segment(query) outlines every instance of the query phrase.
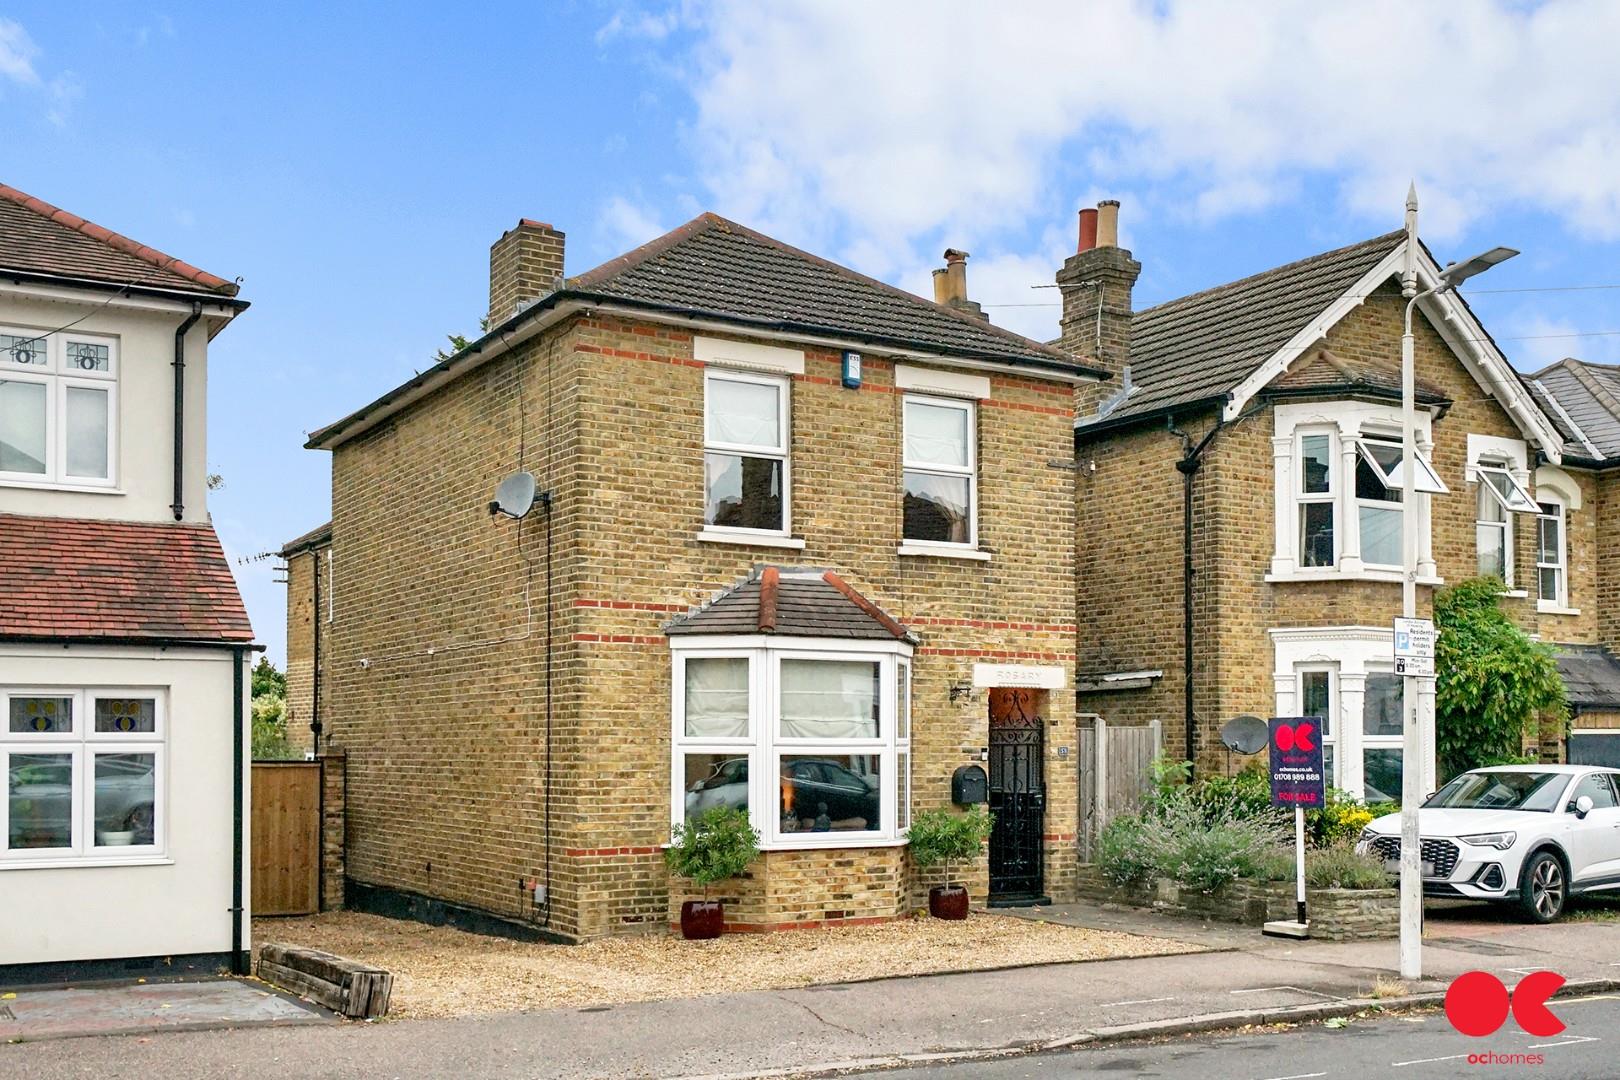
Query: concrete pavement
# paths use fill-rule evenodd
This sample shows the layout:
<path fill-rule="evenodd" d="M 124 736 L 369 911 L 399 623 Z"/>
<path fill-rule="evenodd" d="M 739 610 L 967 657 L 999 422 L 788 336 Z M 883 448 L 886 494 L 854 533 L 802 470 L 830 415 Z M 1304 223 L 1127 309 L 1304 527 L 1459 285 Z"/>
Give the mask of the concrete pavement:
<path fill-rule="evenodd" d="M 451 1076 L 458 1078 L 684 1076 L 817 1071 L 1051 1048 L 1085 1037 L 1155 1030 L 1152 1025 L 1185 1025 L 1190 1017 L 1236 1024 L 1264 1017 L 1297 1017 L 1364 997 L 1397 963 L 1394 941 L 1335 944 L 1285 941 L 1239 931 L 1242 948 L 1184 956 L 1118 960 L 624 1005 L 462 1019 L 179 1034 L 144 1040 L 78 1039 L 0 1048 L 0 1077 L 58 1075 L 202 1077 L 260 1075 L 267 1066 L 298 1077 Z M 1426 961 L 1431 978 L 1411 990 L 1436 992 L 1462 971 L 1484 968 L 1512 983 L 1529 970 L 1552 968 L 1575 980 L 1620 978 L 1620 922 L 1571 922 L 1536 928 L 1489 916 L 1487 908 L 1436 911 L 1429 920 Z M 1134 929 L 1209 944 L 1228 940 L 1232 928 L 1170 921 L 1150 914 L 1048 910 L 1049 918 L 1147 919 Z"/>

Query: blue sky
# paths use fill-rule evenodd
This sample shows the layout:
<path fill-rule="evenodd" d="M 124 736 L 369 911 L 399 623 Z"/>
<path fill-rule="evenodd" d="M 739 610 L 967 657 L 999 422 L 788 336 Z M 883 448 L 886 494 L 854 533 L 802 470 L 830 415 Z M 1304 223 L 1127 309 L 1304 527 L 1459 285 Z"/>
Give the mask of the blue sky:
<path fill-rule="evenodd" d="M 253 307 L 213 344 L 210 375 L 210 467 L 227 481 L 210 502 L 261 638 L 279 663 L 284 651 L 283 596 L 268 561 L 249 561 L 328 517 L 328 455 L 302 449 L 303 433 L 345 414 L 425 367 L 448 331 L 474 332 L 487 302 L 487 246 L 520 216 L 539 217 L 568 232 L 568 271 L 576 274 L 708 208 L 916 291 L 946 245 L 971 250 L 970 289 L 999 323 L 1037 335 L 1055 330 L 1051 273 L 1073 246 L 1074 210 L 1109 195 L 1123 200 L 1122 238 L 1143 264 L 1139 307 L 1397 227 L 1408 179 L 1420 185 L 1423 236 L 1444 260 L 1503 242 L 1526 254 L 1476 283 L 1482 291 L 1620 283 L 1620 89 L 1609 50 L 1620 37 L 1620 5 L 1602 3 L 1410 5 L 1023 3 L 1004 13 L 966 2 L 761 5 L 728 0 L 646 5 L 583 1 L 541 5 L 84 5 L 0 4 L 1 180 L 243 284 Z M 1470 301 L 1523 369 L 1566 355 L 1620 361 L 1620 324 L 1620 290 L 1474 293 Z"/>

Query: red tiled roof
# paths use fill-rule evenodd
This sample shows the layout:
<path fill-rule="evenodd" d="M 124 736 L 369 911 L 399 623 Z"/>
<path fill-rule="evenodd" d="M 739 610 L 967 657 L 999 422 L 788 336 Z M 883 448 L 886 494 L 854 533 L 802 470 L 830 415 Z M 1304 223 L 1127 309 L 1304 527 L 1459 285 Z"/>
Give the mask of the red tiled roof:
<path fill-rule="evenodd" d="M 0 515 L 0 638 L 121 639 L 247 643 L 254 639 L 250 623 L 228 563 L 211 524 L 145 523 Z"/>
<path fill-rule="evenodd" d="M 240 289 L 233 283 L 9 186 L 0 183 L 0 266 L 39 273 L 88 278 L 195 292 L 206 291 L 234 298 Z"/>

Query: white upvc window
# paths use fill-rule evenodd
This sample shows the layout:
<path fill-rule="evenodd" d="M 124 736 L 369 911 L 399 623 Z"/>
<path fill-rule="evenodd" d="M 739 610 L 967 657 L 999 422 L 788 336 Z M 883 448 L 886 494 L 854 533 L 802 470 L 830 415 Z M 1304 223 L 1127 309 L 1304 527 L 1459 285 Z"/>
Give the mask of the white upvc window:
<path fill-rule="evenodd" d="M 842 847 L 899 842 L 910 822 L 910 664 L 907 646 L 845 641 L 776 641 L 755 638 L 718 645 L 677 645 L 673 652 L 672 822 L 717 805 L 746 810 L 767 849 Z"/>
<path fill-rule="evenodd" d="M 1297 506 L 1299 566 L 1309 568 L 1328 568 L 1336 565 L 1338 554 L 1336 518 L 1338 498 L 1333 433 L 1325 429 L 1304 429 L 1299 432 L 1296 460 L 1298 464 L 1295 498 Z"/>
<path fill-rule="evenodd" d="M 1538 584 L 1538 606 L 1544 609 L 1567 609 L 1569 605 L 1567 565 L 1567 509 L 1562 499 L 1557 495 L 1543 494 L 1543 501 L 1538 504 L 1536 561 Z"/>
<path fill-rule="evenodd" d="M 709 528 L 768 536 L 786 536 L 790 529 L 790 389 L 787 377 L 710 368 L 705 374 L 705 525 Z"/>
<path fill-rule="evenodd" d="M 908 394 L 903 397 L 903 508 L 902 541 L 907 548 L 969 549 L 977 546 L 977 450 L 976 405 L 973 401 Z"/>
<path fill-rule="evenodd" d="M 1334 684 L 1335 670 L 1328 666 L 1301 666 L 1297 672 L 1298 716 L 1319 718 L 1324 760 L 1324 779 L 1329 786 L 1342 787 L 1337 768 L 1341 756 L 1338 752 L 1339 735 L 1335 718 L 1337 710 L 1337 693 Z"/>
<path fill-rule="evenodd" d="M 150 861 L 165 854 L 165 805 L 166 693 L 152 688 L 114 688 L 0 687 L 0 776 L 6 785 L 0 804 L 0 869 L 40 865 Z"/>
<path fill-rule="evenodd" d="M 1398 801 L 1402 796 L 1403 728 L 1403 698 L 1402 677 L 1395 675 L 1390 667 L 1370 667 L 1365 678 L 1360 746 L 1362 797 L 1367 803 Z"/>
<path fill-rule="evenodd" d="M 0 481 L 57 486 L 113 486 L 116 482 L 118 347 L 116 339 L 61 331 L 42 338 L 26 328 L 0 327 Z"/>
<path fill-rule="evenodd" d="M 1509 588 L 1513 588 L 1515 576 L 1513 515 L 1506 508 L 1493 485 L 1483 482 L 1478 484 L 1476 528 L 1477 565 L 1479 575 L 1499 577 Z"/>

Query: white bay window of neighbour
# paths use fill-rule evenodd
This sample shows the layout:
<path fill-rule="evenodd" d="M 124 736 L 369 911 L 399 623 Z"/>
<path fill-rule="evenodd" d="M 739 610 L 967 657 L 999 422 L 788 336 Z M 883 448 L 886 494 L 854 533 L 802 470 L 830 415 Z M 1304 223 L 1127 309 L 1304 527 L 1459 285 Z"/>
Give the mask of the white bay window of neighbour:
<path fill-rule="evenodd" d="M 76 690 L 0 688 L 0 709 L 5 721 L 0 733 L 0 774 L 6 787 L 0 805 L 0 869 L 22 862 L 115 861 L 160 855 L 163 848 L 163 773 L 164 763 L 163 694 L 149 690 Z"/>
<path fill-rule="evenodd" d="M 1563 607 L 1568 604 L 1566 565 L 1566 531 L 1565 524 L 1566 508 L 1560 500 L 1539 503 L 1537 551 L 1538 599 L 1543 606 Z"/>
<path fill-rule="evenodd" d="M 705 524 L 711 527 L 783 534 L 789 530 L 788 381 L 782 378 L 737 372 L 709 371 L 705 377 Z"/>
<path fill-rule="evenodd" d="M 738 650 L 682 649 L 673 653 L 676 672 L 672 814 L 677 822 L 717 805 L 745 809 L 768 847 L 814 847 L 897 839 L 909 822 L 909 808 L 899 804 L 909 797 L 909 663 L 893 649 L 810 651 L 765 646 Z"/>
<path fill-rule="evenodd" d="M 0 328 L 0 480 L 69 485 L 107 486 L 113 483 L 117 379 L 115 342 L 65 334 L 37 337 L 24 330 Z"/>

